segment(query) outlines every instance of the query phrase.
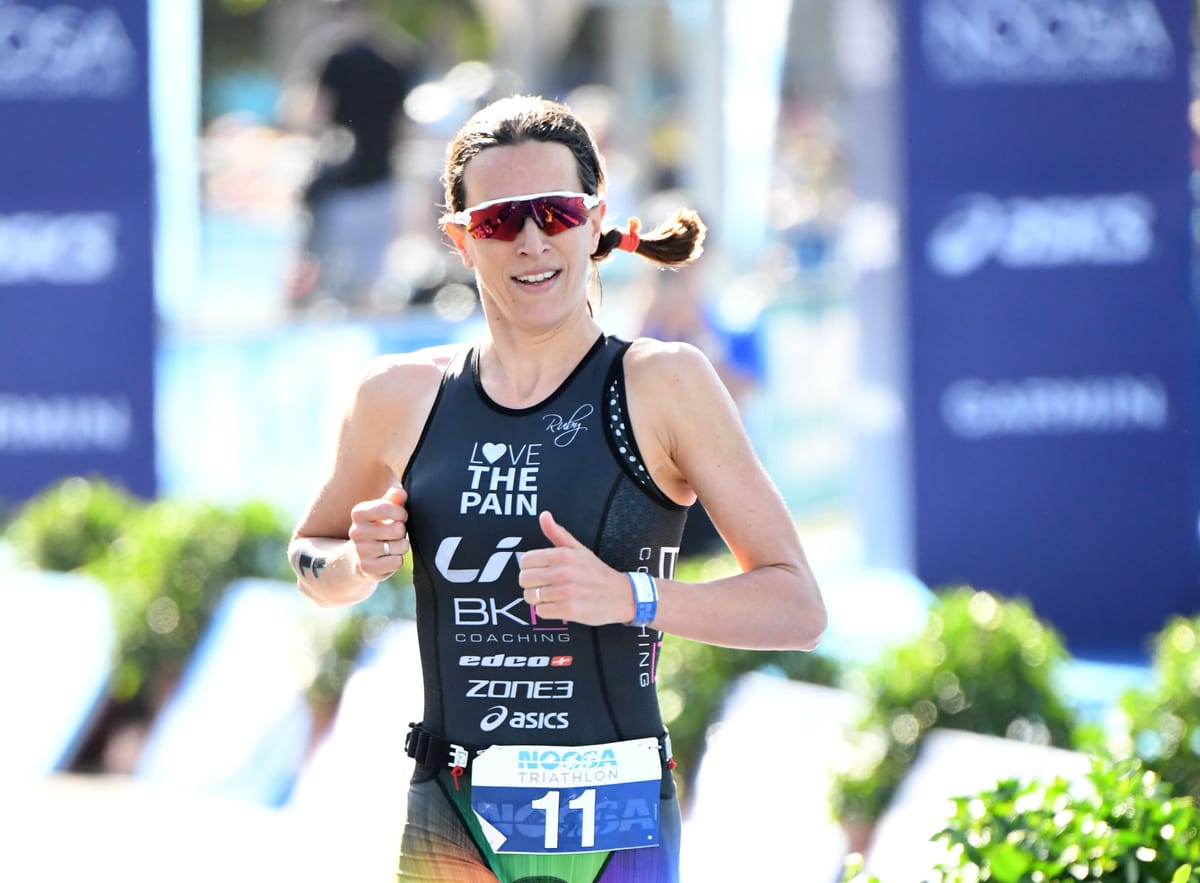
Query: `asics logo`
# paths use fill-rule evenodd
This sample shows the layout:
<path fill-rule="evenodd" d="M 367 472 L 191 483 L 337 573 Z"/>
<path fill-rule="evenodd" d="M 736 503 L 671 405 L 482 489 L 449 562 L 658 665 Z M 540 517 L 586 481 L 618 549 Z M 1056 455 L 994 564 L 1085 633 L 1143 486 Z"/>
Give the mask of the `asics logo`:
<path fill-rule="evenodd" d="M 508 716 L 508 709 L 503 706 L 495 706 L 490 708 L 488 714 L 483 717 L 480 722 L 480 729 L 484 732 L 492 732 L 501 726 Z"/>
<path fill-rule="evenodd" d="M 498 705 L 489 708 L 488 712 L 481 720 L 479 725 L 481 732 L 493 732 L 506 723 L 510 728 L 528 730 L 561 730 L 569 728 L 568 712 L 517 712 L 510 715 L 509 708 Z"/>

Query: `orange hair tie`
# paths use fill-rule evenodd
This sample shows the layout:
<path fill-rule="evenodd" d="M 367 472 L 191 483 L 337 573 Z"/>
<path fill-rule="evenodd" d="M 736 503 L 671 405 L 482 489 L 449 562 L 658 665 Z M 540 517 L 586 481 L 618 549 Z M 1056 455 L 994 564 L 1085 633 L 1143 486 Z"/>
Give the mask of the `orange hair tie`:
<path fill-rule="evenodd" d="M 640 242 L 639 230 L 641 225 L 639 219 L 635 217 L 629 219 L 627 231 L 621 231 L 621 239 L 616 248 L 629 252 L 636 252 Z"/>

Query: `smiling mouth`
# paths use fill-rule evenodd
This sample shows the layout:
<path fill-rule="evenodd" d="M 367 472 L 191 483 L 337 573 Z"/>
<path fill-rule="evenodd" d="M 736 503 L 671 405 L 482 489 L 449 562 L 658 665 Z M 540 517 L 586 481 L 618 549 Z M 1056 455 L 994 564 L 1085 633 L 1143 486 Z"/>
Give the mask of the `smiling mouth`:
<path fill-rule="evenodd" d="M 535 284 L 547 281 L 557 276 L 560 271 L 554 270 L 535 274 L 523 275 L 514 277 L 518 282 L 526 284 Z"/>

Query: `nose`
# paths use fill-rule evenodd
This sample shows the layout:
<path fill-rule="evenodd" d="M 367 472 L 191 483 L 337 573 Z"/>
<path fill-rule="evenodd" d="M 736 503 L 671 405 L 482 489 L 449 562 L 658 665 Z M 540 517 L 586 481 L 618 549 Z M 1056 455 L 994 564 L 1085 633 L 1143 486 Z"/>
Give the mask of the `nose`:
<path fill-rule="evenodd" d="M 539 252 L 547 247 L 548 241 L 548 236 L 531 215 L 525 218 L 521 231 L 516 240 L 519 250 L 530 253 Z"/>

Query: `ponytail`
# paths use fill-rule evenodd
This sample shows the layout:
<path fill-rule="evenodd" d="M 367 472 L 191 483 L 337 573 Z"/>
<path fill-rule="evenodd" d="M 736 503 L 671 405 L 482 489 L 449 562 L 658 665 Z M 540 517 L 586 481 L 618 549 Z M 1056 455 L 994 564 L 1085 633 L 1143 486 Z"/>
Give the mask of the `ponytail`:
<path fill-rule="evenodd" d="M 612 228 L 602 233 L 598 246 L 591 258 L 597 262 L 606 259 L 615 249 L 633 252 L 651 261 L 665 266 L 676 267 L 690 263 L 702 254 L 707 227 L 696 211 L 686 208 L 680 208 L 672 216 L 649 232 L 644 234 L 640 233 L 640 221 L 636 218 L 630 218 L 628 229 Z"/>

